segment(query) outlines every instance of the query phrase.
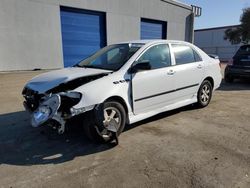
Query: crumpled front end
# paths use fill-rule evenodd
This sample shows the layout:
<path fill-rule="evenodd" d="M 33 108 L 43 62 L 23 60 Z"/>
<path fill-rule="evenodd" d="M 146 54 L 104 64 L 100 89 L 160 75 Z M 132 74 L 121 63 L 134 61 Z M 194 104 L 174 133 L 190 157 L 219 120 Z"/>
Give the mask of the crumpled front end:
<path fill-rule="evenodd" d="M 66 121 L 74 116 L 81 114 L 94 108 L 89 107 L 87 108 L 81 107 L 83 108 L 73 108 L 82 98 L 82 94 L 78 92 L 73 91 L 61 92 L 54 94 L 41 94 L 26 87 L 25 87 L 22 93 L 25 99 L 24 104 L 25 109 L 30 112 L 31 118 L 31 125 L 34 127 L 38 127 L 45 124 L 49 125 L 58 130 L 59 135 L 60 134 L 64 133 Z"/>
<path fill-rule="evenodd" d="M 95 105 L 91 106 L 83 106 L 82 93 L 75 91 L 75 89 L 83 85 L 99 79 L 110 74 L 110 71 L 104 70 L 72 67 L 59 70 L 44 73 L 35 77 L 29 81 L 23 89 L 22 94 L 25 99 L 24 104 L 25 109 L 31 114 L 31 122 L 32 126 L 37 127 L 46 124 L 52 125 L 52 127 L 57 129 L 59 133 L 63 133 L 65 129 L 65 122 L 73 117 L 93 109 Z M 81 100 L 81 106 L 77 105 Z"/>

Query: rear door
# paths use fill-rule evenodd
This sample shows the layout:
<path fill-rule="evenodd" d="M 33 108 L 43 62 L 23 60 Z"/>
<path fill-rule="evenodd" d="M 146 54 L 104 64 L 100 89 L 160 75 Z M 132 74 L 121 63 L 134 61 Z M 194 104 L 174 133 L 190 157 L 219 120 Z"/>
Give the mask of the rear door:
<path fill-rule="evenodd" d="M 185 99 L 190 99 L 196 95 L 204 76 L 204 63 L 200 56 L 193 48 L 188 45 L 182 44 L 171 44 L 172 50 L 174 56 L 175 62 L 174 70 L 175 74 L 176 91 L 175 93 L 178 101 L 187 100 Z"/>
<path fill-rule="evenodd" d="M 168 74 L 171 69 L 171 57 L 169 48 L 169 44 L 158 44 L 153 46 L 152 46 L 145 51 L 139 58 L 135 63 L 139 63 L 146 60 L 150 61 L 151 66 L 151 70 L 141 71 L 136 73 L 132 75 L 132 81 L 133 103 L 134 113 L 138 114 L 150 111 L 168 105 L 175 98 L 175 94 L 171 92 L 175 87 L 174 78 L 172 74 Z"/>

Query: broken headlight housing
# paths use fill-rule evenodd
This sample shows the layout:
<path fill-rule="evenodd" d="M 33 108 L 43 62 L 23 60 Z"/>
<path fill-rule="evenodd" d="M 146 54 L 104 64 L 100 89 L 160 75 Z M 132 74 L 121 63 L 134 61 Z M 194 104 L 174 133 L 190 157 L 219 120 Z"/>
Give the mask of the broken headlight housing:
<path fill-rule="evenodd" d="M 32 116 L 31 123 L 33 127 L 36 127 L 42 124 L 47 121 L 50 116 L 50 115 L 52 111 L 50 107 L 45 105 L 41 105 L 43 106 L 39 106 L 37 110 L 35 110 Z"/>
<path fill-rule="evenodd" d="M 81 100 L 82 94 L 77 92 L 71 91 L 73 92 L 64 92 L 56 94 L 52 94 L 44 98 L 37 109 L 32 113 L 31 118 L 31 123 L 33 127 L 37 127 L 47 122 L 54 117 L 57 113 L 63 114 L 64 118 L 71 114 L 70 109 L 71 107 L 75 105 Z"/>
<path fill-rule="evenodd" d="M 58 109 L 59 109 L 61 102 L 60 96 L 56 94 L 54 94 L 44 99 L 36 110 L 32 113 L 31 118 L 31 123 L 33 127 L 37 127 L 45 123 L 50 119 L 56 114 Z"/>

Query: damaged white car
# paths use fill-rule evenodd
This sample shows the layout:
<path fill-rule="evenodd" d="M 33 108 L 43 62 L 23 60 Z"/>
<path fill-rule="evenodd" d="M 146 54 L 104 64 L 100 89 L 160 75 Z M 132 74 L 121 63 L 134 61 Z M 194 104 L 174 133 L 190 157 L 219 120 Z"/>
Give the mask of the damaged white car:
<path fill-rule="evenodd" d="M 210 57 L 200 49 L 190 43 L 179 41 L 156 40 L 154 41 L 134 41 L 107 46 L 88 58 L 71 67 L 42 74 L 29 81 L 24 88 L 22 93 L 25 99 L 24 103 L 25 109 L 31 113 L 31 122 L 32 126 L 36 127 L 47 124 L 52 126 L 57 129 L 60 134 L 64 132 L 66 123 L 71 119 L 75 117 L 84 117 L 79 120 L 84 127 L 85 132 L 90 139 L 97 141 L 108 142 L 114 138 L 113 133 L 117 136 L 122 132 L 126 124 L 130 124 L 144 119 L 162 112 L 178 108 L 187 105 L 195 103 L 200 107 L 204 107 L 208 105 L 211 99 L 213 90 L 219 87 L 221 80 L 221 76 L 219 64 L 219 60 Z"/>

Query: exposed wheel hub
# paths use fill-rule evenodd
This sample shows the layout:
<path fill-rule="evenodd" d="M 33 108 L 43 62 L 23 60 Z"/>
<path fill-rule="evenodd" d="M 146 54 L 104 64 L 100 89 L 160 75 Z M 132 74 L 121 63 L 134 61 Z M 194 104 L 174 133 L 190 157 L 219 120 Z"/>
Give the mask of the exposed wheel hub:
<path fill-rule="evenodd" d="M 106 129 L 113 132 L 117 132 L 120 126 L 121 122 L 121 114 L 118 109 L 117 109 L 114 107 L 108 107 L 104 109 L 104 119 L 103 124 Z"/>

